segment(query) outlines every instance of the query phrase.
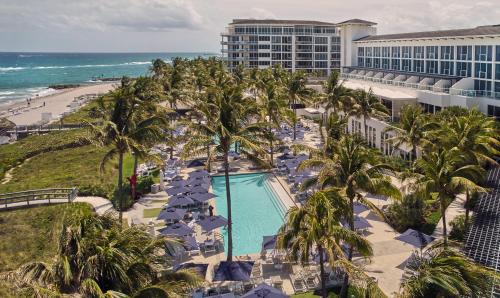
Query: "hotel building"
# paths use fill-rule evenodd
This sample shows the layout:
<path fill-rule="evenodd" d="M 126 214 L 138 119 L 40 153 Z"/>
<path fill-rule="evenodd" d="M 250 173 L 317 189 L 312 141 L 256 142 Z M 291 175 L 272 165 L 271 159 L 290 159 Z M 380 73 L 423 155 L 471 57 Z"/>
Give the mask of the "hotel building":
<path fill-rule="evenodd" d="M 474 107 L 486 114 L 500 119 L 500 25 L 482 26 L 468 29 L 464 29 L 377 35 L 376 23 L 358 19 L 354 19 L 339 23 L 329 23 L 309 21 L 261 20 L 234 20 L 222 35 L 222 51 L 230 69 L 242 64 L 248 67 L 264 68 L 279 63 L 285 68 L 292 71 L 303 69 L 309 72 L 316 71 L 324 75 L 339 67 L 346 88 L 372 90 L 383 102 L 390 112 L 390 121 L 398 121 L 401 107 L 407 104 L 420 104 L 427 113 L 434 113 L 449 106 Z M 361 119 L 350 118 L 349 132 L 367 132 L 369 143 L 388 154 L 395 151 L 386 140 L 391 137 L 391 133 L 385 132 L 388 123 L 374 119 L 367 120 L 367 127 L 363 128 Z M 408 148 L 398 148 L 402 154 L 407 155 Z"/>
<path fill-rule="evenodd" d="M 279 64 L 284 68 L 291 71 L 302 70 L 309 72 L 317 72 L 323 76 L 327 75 L 334 69 L 340 70 L 340 38 L 336 24 L 316 21 L 236 19 L 226 28 L 226 32 L 222 33 L 222 54 L 231 70 L 240 65 L 252 68 L 266 68 L 273 65 Z"/>

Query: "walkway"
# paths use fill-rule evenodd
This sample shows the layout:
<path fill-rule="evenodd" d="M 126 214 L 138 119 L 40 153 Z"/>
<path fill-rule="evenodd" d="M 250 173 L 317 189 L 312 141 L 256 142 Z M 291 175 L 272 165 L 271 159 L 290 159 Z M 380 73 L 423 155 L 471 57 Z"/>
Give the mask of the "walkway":
<path fill-rule="evenodd" d="M 100 197 L 91 196 L 87 197 L 78 197 L 73 201 L 76 202 L 82 202 L 90 204 L 94 209 L 94 210 L 98 215 L 102 215 L 110 210 L 114 210 L 113 207 L 112 203 L 107 199 Z"/>

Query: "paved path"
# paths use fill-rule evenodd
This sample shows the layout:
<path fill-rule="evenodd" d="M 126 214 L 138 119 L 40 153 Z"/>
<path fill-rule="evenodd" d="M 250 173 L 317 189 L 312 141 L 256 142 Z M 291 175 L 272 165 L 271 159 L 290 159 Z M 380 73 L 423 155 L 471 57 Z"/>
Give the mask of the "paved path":
<path fill-rule="evenodd" d="M 98 215 L 102 215 L 108 211 L 110 210 L 114 210 L 111 202 L 107 199 L 100 197 L 88 196 L 90 197 L 78 197 L 73 201 L 76 202 L 82 202 L 90 204 L 94 209 L 94 210 Z"/>
<path fill-rule="evenodd" d="M 465 195 L 459 195 L 448 207 L 445 213 L 446 214 L 447 230 L 448 235 L 450 234 L 451 228 L 450 223 L 455 217 L 460 215 L 465 214 L 465 210 L 464 206 L 465 200 Z M 431 235 L 439 239 L 443 237 L 443 228 L 442 219 L 441 217 L 437 225 L 433 234 Z"/>

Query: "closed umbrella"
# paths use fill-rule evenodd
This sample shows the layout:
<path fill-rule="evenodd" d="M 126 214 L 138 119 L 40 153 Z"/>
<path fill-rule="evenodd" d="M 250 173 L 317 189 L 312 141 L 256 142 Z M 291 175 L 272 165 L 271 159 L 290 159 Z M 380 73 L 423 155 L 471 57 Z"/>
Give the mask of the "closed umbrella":
<path fill-rule="evenodd" d="M 179 236 L 181 237 L 190 235 L 194 233 L 193 229 L 189 227 L 189 226 L 182 222 L 180 222 L 161 229 L 157 231 L 163 235 L 168 235 Z"/>
<path fill-rule="evenodd" d="M 159 220 L 170 220 L 175 221 L 182 220 L 184 217 L 186 213 L 186 210 L 170 207 L 161 211 L 157 218 Z"/>
<path fill-rule="evenodd" d="M 205 170 L 196 170 L 192 172 L 191 172 L 188 174 L 190 178 L 204 177 L 209 176 L 209 173 Z"/>
<path fill-rule="evenodd" d="M 280 290 L 268 285 L 264 283 L 262 283 L 248 292 L 242 296 L 240 297 L 243 298 L 288 298 L 289 296 L 280 291 Z"/>
<path fill-rule="evenodd" d="M 222 261 L 219 265 L 217 269 L 214 273 L 213 281 L 249 281 L 252 270 L 255 261 Z"/>
<path fill-rule="evenodd" d="M 169 200 L 168 205 L 170 207 L 177 207 L 188 206 L 194 204 L 194 201 L 190 198 L 186 196 L 174 196 Z"/>
<path fill-rule="evenodd" d="M 198 221 L 198 223 L 202 228 L 204 231 L 208 232 L 227 225 L 228 223 L 227 219 L 219 215 L 215 216 L 212 216 L 206 217 L 202 220 Z"/>
<path fill-rule="evenodd" d="M 368 207 L 358 202 L 354 202 L 353 208 L 354 212 L 354 214 L 359 214 L 365 211 L 369 210 Z"/>
<path fill-rule="evenodd" d="M 207 188 L 206 188 L 200 185 L 192 187 L 188 187 L 189 191 L 189 192 L 194 193 L 203 193 L 207 191 L 209 189 Z"/>
<path fill-rule="evenodd" d="M 434 238 L 419 231 L 411 229 L 408 229 L 402 234 L 394 238 L 396 239 L 409 244 L 415 247 L 420 249 L 426 246 L 434 240 Z"/>

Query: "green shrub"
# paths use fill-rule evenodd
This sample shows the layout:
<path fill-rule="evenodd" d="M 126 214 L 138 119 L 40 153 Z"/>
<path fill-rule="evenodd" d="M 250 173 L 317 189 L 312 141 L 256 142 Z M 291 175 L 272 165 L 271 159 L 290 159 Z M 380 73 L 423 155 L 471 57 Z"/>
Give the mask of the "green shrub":
<path fill-rule="evenodd" d="M 83 185 L 78 187 L 78 195 L 81 196 L 95 196 L 108 198 L 109 192 L 110 192 L 109 187 L 105 187 L 104 185 L 92 184 L 88 185 Z"/>
<path fill-rule="evenodd" d="M 460 215 L 456 217 L 450 222 L 450 224 L 451 230 L 449 235 L 451 239 L 462 242 L 465 238 L 466 230 L 465 219 L 465 215 Z"/>
<path fill-rule="evenodd" d="M 392 227 L 401 233 L 409 228 L 415 229 L 419 229 L 425 222 L 425 203 L 423 199 L 415 195 L 411 194 L 406 196 L 399 202 L 395 202 L 388 207 L 386 214 Z"/>
<path fill-rule="evenodd" d="M 143 177 L 139 178 L 139 180 L 137 184 L 137 192 L 139 192 L 143 194 L 146 194 L 150 192 L 151 191 L 151 187 L 154 183 L 153 177 L 151 176 L 146 176 L 148 177 Z"/>
<path fill-rule="evenodd" d="M 127 183 L 123 183 L 122 189 L 121 193 L 118 188 L 119 187 L 115 187 L 114 190 L 107 196 L 110 198 L 113 205 L 116 210 L 120 210 L 120 198 L 124 199 L 123 200 L 123 211 L 127 210 L 127 209 L 131 208 L 134 203 L 134 201 L 131 196 L 131 194 L 130 185 Z"/>
<path fill-rule="evenodd" d="M 428 213 L 425 218 L 425 224 L 420 228 L 421 232 L 428 234 L 432 234 L 441 218 L 441 214 L 440 209 L 437 209 L 433 211 Z"/>

